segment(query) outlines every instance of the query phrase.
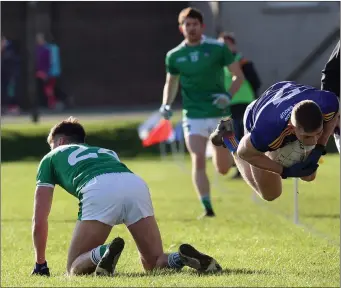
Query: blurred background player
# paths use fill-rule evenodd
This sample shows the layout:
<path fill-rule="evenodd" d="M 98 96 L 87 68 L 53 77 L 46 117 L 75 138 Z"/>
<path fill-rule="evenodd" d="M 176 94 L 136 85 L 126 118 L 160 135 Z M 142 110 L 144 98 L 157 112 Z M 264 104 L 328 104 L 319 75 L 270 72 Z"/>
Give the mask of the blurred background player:
<path fill-rule="evenodd" d="M 171 106 L 176 96 L 180 81 L 183 109 L 183 125 L 186 145 L 192 159 L 192 180 L 198 194 L 205 209 L 204 217 L 210 217 L 215 216 L 211 203 L 209 182 L 206 172 L 206 161 L 205 154 L 208 137 L 215 127 L 220 118 L 230 114 L 228 106 L 234 94 L 238 91 L 244 78 L 238 62 L 234 62 L 234 57 L 229 49 L 224 44 L 214 39 L 209 39 L 203 35 L 204 25 L 202 13 L 197 9 L 189 7 L 181 11 L 178 18 L 179 28 L 185 39 L 181 44 L 168 52 L 165 60 L 167 74 L 164 88 L 162 105 L 160 111 L 167 120 L 172 116 Z M 233 160 L 230 153 L 221 147 L 215 147 L 213 153 L 213 162 L 216 169 L 220 174 L 225 175 L 233 164 Z M 227 67 L 234 77 L 228 91 L 224 87 L 224 67 Z"/>
<path fill-rule="evenodd" d="M 235 137 L 224 137 L 225 141 L 221 138 L 228 135 L 233 136 L 233 119 L 229 118 L 221 121 L 216 130 L 211 136 L 212 144 L 217 145 L 224 145 L 233 152 L 234 159 L 245 181 L 264 199 L 268 201 L 274 200 L 280 196 L 282 192 L 281 178 L 294 177 L 300 178 L 305 181 L 314 181 L 319 159 L 325 151 L 325 146 L 334 130 L 339 113 L 339 102 L 337 97 L 334 93 L 319 90 L 313 87 L 298 84 L 294 82 L 283 81 L 275 84 L 265 91 L 261 97 L 250 104 L 245 112 L 244 123 L 246 134 L 237 146 Z M 298 139 L 304 146 L 306 151 L 312 151 L 303 163 L 299 163 L 289 167 L 284 167 L 279 163 L 270 159 L 268 152 L 279 149 L 287 144 Z"/>
<path fill-rule="evenodd" d="M 219 37 L 218 41 L 224 42 L 231 51 L 234 57 L 234 59 L 240 66 L 245 78 L 239 90 L 235 94 L 229 105 L 232 117 L 234 121 L 235 133 L 237 139 L 239 140 L 243 137 L 244 133 L 243 122 L 243 117 L 247 106 L 257 97 L 261 82 L 252 62 L 244 57 L 237 49 L 235 38 L 233 34 L 234 33 L 222 32 Z M 225 89 L 229 90 L 233 81 L 233 75 L 226 66 L 225 68 Z M 241 175 L 238 169 L 232 178 L 240 178 Z"/>
<path fill-rule="evenodd" d="M 18 43 L 8 40 L 3 34 L 1 37 L 1 94 L 2 112 L 16 115 L 20 113 L 20 108 L 18 104 L 18 93 L 20 74 L 20 70 L 21 64 Z"/>
<path fill-rule="evenodd" d="M 119 159 L 115 152 L 107 149 L 86 145 L 85 140 L 86 135 L 82 124 L 81 126 L 75 118 L 71 117 L 53 126 L 47 140 L 51 150 L 41 161 L 38 169 L 35 196 L 32 235 L 35 252 L 35 267 L 32 274 L 43 275 L 50 275 L 46 260 L 46 248 L 48 232 L 48 217 L 51 209 L 54 189 L 57 184 L 79 200 L 79 213 L 68 253 L 67 268 L 67 273 L 73 275 L 87 274 L 92 273 L 96 270 L 96 275 L 113 275 L 116 264 L 124 247 L 124 240 L 116 237 L 109 245 L 104 245 L 111 231 L 113 226 L 125 223 L 134 240 L 139 251 L 144 270 L 150 270 L 157 268 L 169 268 L 180 269 L 186 265 L 200 271 L 213 272 L 221 270 L 220 265 L 210 256 L 200 253 L 190 245 L 186 244 L 180 245 L 178 253 L 164 254 L 161 237 L 154 213 L 148 186 L 142 179 L 127 168 Z"/>
<path fill-rule="evenodd" d="M 321 89 L 324 90 L 330 91 L 336 94 L 340 100 L 340 40 L 339 40 L 323 70 L 322 69 Z M 334 137 L 337 148 L 340 154 L 340 123 L 338 120 L 334 133 Z"/>

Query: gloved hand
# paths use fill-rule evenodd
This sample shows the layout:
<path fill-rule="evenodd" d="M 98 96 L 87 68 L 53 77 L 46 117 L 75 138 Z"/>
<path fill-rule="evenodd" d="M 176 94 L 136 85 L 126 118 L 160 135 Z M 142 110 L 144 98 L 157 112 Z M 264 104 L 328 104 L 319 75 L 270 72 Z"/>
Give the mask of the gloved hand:
<path fill-rule="evenodd" d="M 322 155 L 326 155 L 325 146 L 318 144 L 315 147 L 308 156 L 306 160 L 302 163 L 306 163 L 308 165 L 313 164 L 317 164 Z"/>
<path fill-rule="evenodd" d="M 211 103 L 220 109 L 225 109 L 229 104 L 232 98 L 230 94 L 228 93 L 224 94 L 220 93 L 222 94 L 215 94 L 211 95 L 216 99 Z"/>
<path fill-rule="evenodd" d="M 317 169 L 320 166 L 316 163 L 312 163 L 310 164 L 305 161 L 292 165 L 294 166 L 288 167 L 284 167 L 281 176 L 284 180 L 285 179 L 289 177 L 299 178 L 309 176 L 313 174 Z"/>
<path fill-rule="evenodd" d="M 49 277 L 50 275 L 49 269 L 47 265 L 47 264 L 46 260 L 45 263 L 41 264 L 36 263 L 34 268 L 31 274 L 32 275 L 36 275 L 45 276 Z"/>
<path fill-rule="evenodd" d="M 162 105 L 159 110 L 159 111 L 162 115 L 165 118 L 163 119 L 169 120 L 172 116 L 173 115 L 170 105 Z"/>

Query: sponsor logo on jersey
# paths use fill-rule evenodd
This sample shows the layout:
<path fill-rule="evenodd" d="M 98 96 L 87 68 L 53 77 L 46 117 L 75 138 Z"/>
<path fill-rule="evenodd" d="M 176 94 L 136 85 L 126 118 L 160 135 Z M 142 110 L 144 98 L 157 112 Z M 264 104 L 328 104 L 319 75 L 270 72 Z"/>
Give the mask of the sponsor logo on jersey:
<path fill-rule="evenodd" d="M 185 57 L 180 57 L 176 59 L 176 62 L 179 63 L 187 61 L 187 58 Z"/>
<path fill-rule="evenodd" d="M 290 116 L 291 116 L 291 112 L 293 108 L 293 106 L 291 106 L 289 107 L 280 114 L 280 117 L 281 119 L 285 119 L 285 121 L 289 120 Z"/>
<path fill-rule="evenodd" d="M 192 63 L 193 62 L 197 62 L 199 59 L 199 52 L 197 51 L 196 51 L 189 53 L 189 55 Z"/>

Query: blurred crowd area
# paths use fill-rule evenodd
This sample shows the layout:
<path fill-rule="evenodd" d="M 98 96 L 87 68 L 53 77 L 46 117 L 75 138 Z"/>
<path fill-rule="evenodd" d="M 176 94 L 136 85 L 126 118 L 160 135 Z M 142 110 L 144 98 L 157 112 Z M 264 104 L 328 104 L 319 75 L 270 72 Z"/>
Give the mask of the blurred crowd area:
<path fill-rule="evenodd" d="M 163 87 L 165 79 L 165 57 L 167 52 L 178 45 L 183 39 L 177 23 L 178 14 L 184 8 L 190 6 L 197 7 L 203 12 L 205 25 L 205 35 L 218 39 L 223 31 L 227 32 L 226 43 L 236 54 L 240 54 L 243 71 L 257 96 L 276 81 L 291 80 L 318 87 L 320 86 L 321 71 L 339 37 L 340 15 L 338 2 L 223 1 L 187 2 L 183 1 L 137 2 L 125 2 L 113 1 L 97 2 L 57 1 L 29 2 L 1 2 L 2 33 L 1 44 L 1 89 L 2 113 L 15 115 L 30 111 L 33 104 L 31 99 L 36 98 L 39 108 L 47 111 L 61 111 L 69 108 L 101 110 L 115 108 L 123 111 L 135 108 L 157 109 L 161 102 Z M 30 39 L 35 38 L 35 73 L 34 77 L 36 94 L 33 98 L 29 88 L 33 74 L 28 68 L 28 36 L 31 32 Z M 32 32 L 27 28 L 34 17 L 36 31 Z M 175 102 L 179 106 L 182 100 L 178 96 Z M 301 66 L 310 55 L 312 60 Z"/>
<path fill-rule="evenodd" d="M 40 106 L 52 110 L 63 110 L 65 105 L 63 100 L 59 99 L 56 87 L 61 73 L 60 54 L 58 45 L 54 42 L 52 37 L 47 37 L 42 33 L 38 33 L 36 36 L 35 54 L 36 58 L 35 69 L 36 89 Z M 18 115 L 21 111 L 20 102 L 18 98 L 18 89 L 22 84 L 21 73 L 21 69 L 25 69 L 21 56 L 20 49 L 25 48 L 20 45 L 19 41 L 13 39 L 9 39 L 3 34 L 1 37 L 1 98 L 2 114 Z"/>

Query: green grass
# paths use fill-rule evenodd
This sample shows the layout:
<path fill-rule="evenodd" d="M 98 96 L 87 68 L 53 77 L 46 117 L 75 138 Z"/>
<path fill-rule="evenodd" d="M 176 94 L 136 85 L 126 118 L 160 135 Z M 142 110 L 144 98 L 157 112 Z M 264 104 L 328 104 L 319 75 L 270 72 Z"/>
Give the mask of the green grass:
<path fill-rule="evenodd" d="M 131 237 L 124 226 L 114 227 L 110 238 L 119 235 L 125 239 L 126 245 L 117 266 L 117 277 L 111 278 L 78 277 L 69 278 L 64 276 L 67 252 L 77 214 L 77 200 L 60 189 L 56 189 L 49 224 L 49 234 L 47 256 L 52 275 L 49 279 L 29 276 L 34 264 L 33 251 L 31 239 L 31 219 L 37 162 L 24 162 L 6 163 L 2 165 L 1 238 L 1 286 L 60 287 L 124 287 L 128 286 L 137 287 L 187 286 L 196 287 L 248 286 L 275 287 L 339 287 L 340 277 L 340 248 L 327 240 L 312 233 L 307 229 L 295 225 L 279 214 L 291 215 L 293 198 L 292 181 L 286 179 L 284 192 L 281 198 L 271 203 L 253 201 L 250 190 L 243 181 L 233 181 L 226 177 L 216 177 L 211 164 L 207 165 L 212 182 L 213 202 L 218 218 L 199 221 L 195 218 L 202 212 L 201 207 L 193 190 L 189 172 L 190 164 L 187 157 L 183 169 L 169 158 L 167 161 L 139 159 L 125 161 L 128 166 L 147 181 L 151 189 L 156 215 L 162 235 L 166 252 L 175 251 L 180 243 L 187 242 L 214 256 L 224 269 L 223 274 L 212 276 L 200 276 L 186 268 L 181 273 L 172 273 L 168 271 L 156 272 L 150 275 L 144 274 L 138 258 L 138 254 Z M 300 184 L 299 204 L 301 222 L 324 234 L 335 242 L 339 242 L 339 206 L 340 200 L 339 183 L 340 179 L 339 158 L 337 154 L 325 158 L 325 163 L 319 168 L 319 175 L 315 182 Z"/>

